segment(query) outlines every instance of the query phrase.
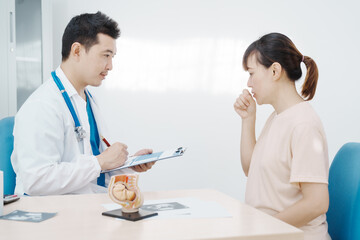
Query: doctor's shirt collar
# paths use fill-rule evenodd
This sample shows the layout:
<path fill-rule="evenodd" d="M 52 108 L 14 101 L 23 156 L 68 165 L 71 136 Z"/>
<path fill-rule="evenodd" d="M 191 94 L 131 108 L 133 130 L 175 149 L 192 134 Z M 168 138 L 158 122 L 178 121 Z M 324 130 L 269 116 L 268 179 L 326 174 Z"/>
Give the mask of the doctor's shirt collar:
<path fill-rule="evenodd" d="M 56 69 L 56 74 L 61 81 L 70 98 L 75 95 L 79 95 L 74 87 L 68 79 L 63 71 L 60 66 Z"/>

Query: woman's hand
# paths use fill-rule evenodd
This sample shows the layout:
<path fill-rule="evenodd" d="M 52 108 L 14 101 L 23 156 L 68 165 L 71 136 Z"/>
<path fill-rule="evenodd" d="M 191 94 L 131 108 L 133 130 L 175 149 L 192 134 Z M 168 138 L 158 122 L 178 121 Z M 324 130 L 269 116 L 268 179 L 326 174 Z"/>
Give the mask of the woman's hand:
<path fill-rule="evenodd" d="M 239 114 L 242 119 L 245 119 L 251 117 L 255 117 L 256 113 L 256 103 L 249 91 L 246 89 L 244 89 L 242 93 L 236 100 L 234 104 L 234 108 L 237 113 Z"/>

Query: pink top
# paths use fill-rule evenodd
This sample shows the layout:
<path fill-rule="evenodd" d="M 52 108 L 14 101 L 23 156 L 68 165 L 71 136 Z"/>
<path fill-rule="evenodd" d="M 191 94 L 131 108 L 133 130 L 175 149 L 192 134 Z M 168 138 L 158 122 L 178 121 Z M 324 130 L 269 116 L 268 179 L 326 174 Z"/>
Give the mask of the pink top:
<path fill-rule="evenodd" d="M 293 106 L 278 114 L 272 113 L 267 121 L 259 138 L 256 143 L 252 157 L 248 176 L 245 199 L 246 203 L 259 209 L 271 215 L 275 215 L 297 202 L 303 197 L 299 186 L 299 182 L 303 182 L 328 183 L 328 175 L 329 165 L 327 141 L 321 121 L 311 106 L 308 102 L 303 102 Z M 301 228 L 304 232 L 305 240 L 315 239 L 317 240 L 330 239 L 327 233 L 327 227 L 326 216 L 325 214 L 318 217 Z"/>

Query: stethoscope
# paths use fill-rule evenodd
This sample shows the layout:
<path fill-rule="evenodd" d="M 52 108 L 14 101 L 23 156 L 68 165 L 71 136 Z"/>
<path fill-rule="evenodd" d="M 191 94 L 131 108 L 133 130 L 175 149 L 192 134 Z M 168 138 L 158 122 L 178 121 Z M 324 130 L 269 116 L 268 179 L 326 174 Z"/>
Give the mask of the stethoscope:
<path fill-rule="evenodd" d="M 78 118 L 70 99 L 63 85 L 58 77 L 55 72 L 54 70 L 51 74 L 53 78 L 53 79 L 60 91 L 64 99 L 71 114 L 75 124 L 75 130 L 74 130 L 77 136 L 77 139 L 79 142 L 86 137 L 86 132 L 81 125 Z"/>

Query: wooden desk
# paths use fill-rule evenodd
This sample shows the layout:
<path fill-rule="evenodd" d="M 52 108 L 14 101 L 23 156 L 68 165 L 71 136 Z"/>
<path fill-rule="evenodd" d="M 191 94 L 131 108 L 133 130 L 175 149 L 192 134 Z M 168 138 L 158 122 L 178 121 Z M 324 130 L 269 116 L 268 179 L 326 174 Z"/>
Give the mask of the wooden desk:
<path fill-rule="evenodd" d="M 0 220 L 0 239 L 13 240 L 21 239 L 52 240 L 62 239 L 91 240 L 125 239 L 129 240 L 150 239 L 164 239 L 168 240 L 177 239 L 245 239 L 298 240 L 303 239 L 303 232 L 298 229 L 242 203 L 218 191 L 207 189 L 190 190 L 155 192 L 145 192 L 144 195 L 146 200 L 171 198 L 192 197 L 207 201 L 216 201 L 227 209 L 234 216 L 230 218 L 177 219 L 147 219 L 135 222 L 123 221 L 100 215 L 106 210 L 100 204 L 113 203 L 106 194 L 52 196 L 42 197 L 24 197 L 18 201 L 4 206 L 4 214 L 8 214 L 14 210 L 21 210 L 35 212 L 59 212 L 55 217 L 40 223 L 23 222 Z"/>

